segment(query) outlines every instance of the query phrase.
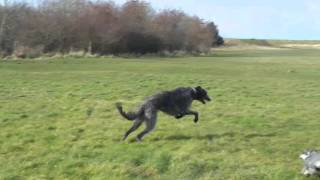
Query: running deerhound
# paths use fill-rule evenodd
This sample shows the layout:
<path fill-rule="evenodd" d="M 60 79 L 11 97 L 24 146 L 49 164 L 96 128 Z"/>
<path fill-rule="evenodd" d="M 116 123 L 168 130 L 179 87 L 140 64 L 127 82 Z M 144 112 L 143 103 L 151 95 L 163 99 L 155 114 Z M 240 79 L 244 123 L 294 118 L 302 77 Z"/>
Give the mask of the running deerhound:
<path fill-rule="evenodd" d="M 164 91 L 147 98 L 142 104 L 136 112 L 124 112 L 121 103 L 117 103 L 116 106 L 120 114 L 126 119 L 134 122 L 133 126 L 124 134 L 123 140 L 126 140 L 129 134 L 138 129 L 143 122 L 145 122 L 146 127 L 141 133 L 137 135 L 136 140 L 139 141 L 147 134 L 155 128 L 157 119 L 157 113 L 159 110 L 171 116 L 174 116 L 177 120 L 187 115 L 194 115 L 194 122 L 197 123 L 198 121 L 198 112 L 189 109 L 193 101 L 194 100 L 198 100 L 204 104 L 208 101 L 211 101 L 210 97 L 207 95 L 207 91 L 199 86 L 195 88 L 187 87 L 181 87 L 171 91 Z"/>

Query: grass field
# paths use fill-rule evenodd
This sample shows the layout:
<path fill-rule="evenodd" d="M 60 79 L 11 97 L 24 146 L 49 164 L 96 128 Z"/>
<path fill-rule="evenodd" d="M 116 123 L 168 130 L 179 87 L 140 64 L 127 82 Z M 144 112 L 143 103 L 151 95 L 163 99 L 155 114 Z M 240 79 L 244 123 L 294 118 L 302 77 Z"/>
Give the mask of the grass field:
<path fill-rule="evenodd" d="M 311 148 L 320 149 L 319 135 L 320 131 L 320 52 L 316 50 L 277 50 L 255 51 L 217 51 L 214 55 L 206 57 L 124 59 L 118 58 L 65 59 L 0 61 L 0 179 L 169 179 L 231 179 L 256 180 L 265 179 L 280 180 L 305 179 L 299 174 L 303 164 L 297 157 L 304 149 Z M 178 120 L 160 113 L 156 130 L 144 138 L 144 142 L 140 144 L 133 141 L 134 137 L 142 128 L 130 136 L 127 142 L 120 141 L 124 132 L 131 126 L 131 122 L 123 120 L 115 111 L 114 102 L 121 101 L 126 109 L 133 109 L 145 97 L 161 90 L 171 89 L 181 86 L 197 86 L 204 86 L 215 100 L 205 106 L 196 101 L 192 108 L 200 112 L 200 124 L 194 124 L 191 116 Z"/>

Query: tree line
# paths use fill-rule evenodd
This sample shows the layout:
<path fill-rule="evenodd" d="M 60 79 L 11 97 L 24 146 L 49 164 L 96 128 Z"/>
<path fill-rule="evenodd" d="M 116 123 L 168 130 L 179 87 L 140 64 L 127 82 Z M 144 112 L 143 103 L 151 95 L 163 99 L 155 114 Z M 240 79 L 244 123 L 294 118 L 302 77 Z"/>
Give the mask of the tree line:
<path fill-rule="evenodd" d="M 68 0 L 40 0 L 33 4 L 25 2 L 12 2 L 5 0 L 0 7 L 0 52 L 2 56 L 14 54 L 20 56 L 24 56 L 29 53 L 67 53 L 73 51 L 83 51 L 89 53 L 102 55 L 109 54 L 134 53 L 139 54 L 163 52 L 185 51 L 192 52 L 207 52 L 211 47 L 223 44 L 223 39 L 220 35 L 216 25 L 212 22 L 207 22 L 196 16 L 191 16 L 179 10 L 174 10 L 170 9 L 158 11 L 154 10 L 149 3 L 137 0 L 130 0 L 120 6 L 111 1 Z"/>

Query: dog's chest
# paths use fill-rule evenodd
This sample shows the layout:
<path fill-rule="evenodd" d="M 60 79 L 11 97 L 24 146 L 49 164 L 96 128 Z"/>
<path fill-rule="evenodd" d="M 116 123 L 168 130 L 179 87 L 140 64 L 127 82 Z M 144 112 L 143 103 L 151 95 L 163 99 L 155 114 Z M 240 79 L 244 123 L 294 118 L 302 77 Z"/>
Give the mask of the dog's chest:
<path fill-rule="evenodd" d="M 179 97 L 181 98 L 176 98 L 174 102 L 175 106 L 177 106 L 177 108 L 178 108 L 182 111 L 189 109 L 191 105 L 192 101 L 192 99 L 187 97 Z"/>

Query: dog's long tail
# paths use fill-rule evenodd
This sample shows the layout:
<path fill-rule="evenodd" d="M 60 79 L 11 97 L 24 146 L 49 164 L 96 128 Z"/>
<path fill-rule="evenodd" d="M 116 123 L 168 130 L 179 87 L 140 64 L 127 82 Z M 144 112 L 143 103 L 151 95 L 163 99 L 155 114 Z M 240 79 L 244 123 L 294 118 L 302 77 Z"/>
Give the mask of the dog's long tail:
<path fill-rule="evenodd" d="M 142 112 L 140 109 L 138 112 L 125 112 L 124 113 L 123 108 L 121 103 L 116 103 L 116 107 L 121 116 L 122 116 L 126 119 L 132 121 L 138 118 L 139 116 Z"/>

